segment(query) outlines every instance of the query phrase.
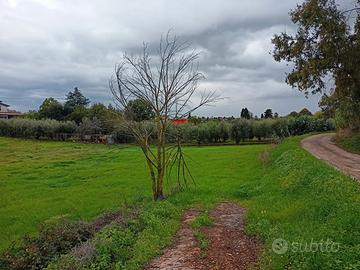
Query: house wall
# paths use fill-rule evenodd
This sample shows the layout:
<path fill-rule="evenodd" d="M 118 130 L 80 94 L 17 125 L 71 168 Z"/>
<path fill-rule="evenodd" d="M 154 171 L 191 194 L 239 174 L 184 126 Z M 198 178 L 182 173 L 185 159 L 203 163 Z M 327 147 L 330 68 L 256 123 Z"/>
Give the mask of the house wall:
<path fill-rule="evenodd" d="M 4 106 L 0 105 L 0 112 L 7 112 L 8 110 L 6 106 Z"/>

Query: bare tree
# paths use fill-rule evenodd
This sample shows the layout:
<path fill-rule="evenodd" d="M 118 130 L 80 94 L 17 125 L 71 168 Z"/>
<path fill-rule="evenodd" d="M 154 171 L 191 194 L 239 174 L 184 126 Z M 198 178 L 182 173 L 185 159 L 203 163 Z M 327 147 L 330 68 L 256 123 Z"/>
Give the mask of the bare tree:
<path fill-rule="evenodd" d="M 187 184 L 189 177 L 193 180 L 184 156 L 181 145 L 181 140 L 178 135 L 174 144 L 168 144 L 167 139 L 169 126 L 172 125 L 172 119 L 182 118 L 199 108 L 211 104 L 219 99 L 215 92 L 200 93 L 199 102 L 193 106 L 191 100 L 197 92 L 199 83 L 204 77 L 202 73 L 198 71 L 198 62 L 199 54 L 195 50 L 191 50 L 186 42 L 180 42 L 178 38 L 168 33 L 165 38 L 161 38 L 158 50 L 155 56 L 157 61 L 153 63 L 148 46 L 144 44 L 141 54 L 134 56 L 124 55 L 122 60 L 115 68 L 115 74 L 110 81 L 110 88 L 116 102 L 122 109 L 127 109 L 130 101 L 136 99 L 143 100 L 151 106 L 155 116 L 153 120 L 155 127 L 155 131 L 151 130 L 145 122 L 135 122 L 130 113 L 124 115 L 124 125 L 133 136 L 144 154 L 151 178 L 153 198 L 156 200 L 164 198 L 163 184 L 166 176 L 174 175 L 180 188 Z M 156 136 L 155 147 L 151 147 L 150 136 Z"/>

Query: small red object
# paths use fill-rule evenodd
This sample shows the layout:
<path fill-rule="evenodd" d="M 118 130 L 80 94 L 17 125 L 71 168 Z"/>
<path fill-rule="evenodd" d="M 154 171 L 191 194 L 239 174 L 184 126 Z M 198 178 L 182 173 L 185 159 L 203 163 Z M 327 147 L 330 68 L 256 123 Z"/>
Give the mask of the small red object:
<path fill-rule="evenodd" d="M 173 124 L 177 125 L 184 124 L 189 122 L 189 120 L 185 118 L 180 118 L 178 119 L 173 119 L 171 120 Z"/>

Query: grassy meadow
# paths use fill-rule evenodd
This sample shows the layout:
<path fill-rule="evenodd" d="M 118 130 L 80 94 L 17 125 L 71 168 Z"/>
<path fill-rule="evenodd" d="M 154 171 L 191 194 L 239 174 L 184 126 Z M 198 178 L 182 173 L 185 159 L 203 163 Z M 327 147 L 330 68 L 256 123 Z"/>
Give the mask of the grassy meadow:
<path fill-rule="evenodd" d="M 186 152 L 191 158 L 191 169 L 197 184 L 182 192 L 174 194 L 164 201 L 156 203 L 151 201 L 150 185 L 141 153 L 135 146 L 112 146 L 49 142 L 0 138 L 0 188 L 1 192 L 0 205 L 0 248 L 4 249 L 13 241 L 27 233 L 36 234 L 37 228 L 41 223 L 64 216 L 74 220 L 85 219 L 89 220 L 110 209 L 116 209 L 145 196 L 146 204 L 144 210 L 145 229 L 131 244 L 132 255 L 126 259 L 130 266 L 123 269 L 136 269 L 158 254 L 163 247 L 170 242 L 179 225 L 180 212 L 193 205 L 206 209 L 210 208 L 217 202 L 224 200 L 237 201 L 248 208 L 247 225 L 248 232 L 258 235 L 264 243 L 264 250 L 261 259 L 262 269 L 360 269 L 360 187 L 358 183 L 313 157 L 301 148 L 299 142 L 304 137 L 293 137 L 275 147 L 268 145 L 186 147 Z M 286 240 L 289 244 L 317 242 L 328 240 L 339 244 L 339 249 L 335 252 L 310 252 L 290 250 L 283 254 L 277 254 L 272 251 L 272 242 L 280 238 Z M 172 212 L 175 214 L 162 214 L 161 222 L 154 221 L 154 213 Z M 172 186 L 171 181 L 167 186 L 167 191 Z M 270 154 L 259 155 L 265 151 Z"/>
<path fill-rule="evenodd" d="M 0 138 L 1 167 L 0 174 L 0 187 L 2 195 L 0 199 L 0 238 L 1 248 L 6 247 L 11 241 L 28 232 L 35 232 L 38 225 L 47 220 L 57 218 L 64 215 L 74 219 L 91 219 L 107 210 L 119 208 L 122 204 L 130 202 L 140 196 L 146 196 L 151 197 L 151 187 L 141 151 L 136 147 L 81 144 Z M 202 195 L 194 196 L 194 200 L 206 202 L 216 197 L 227 197 L 245 179 L 253 176 L 258 164 L 256 157 L 258 153 L 265 149 L 265 145 L 251 146 L 187 147 L 186 152 L 194 160 L 191 164 L 193 176 L 197 179 L 197 186 L 192 188 L 196 193 Z"/>

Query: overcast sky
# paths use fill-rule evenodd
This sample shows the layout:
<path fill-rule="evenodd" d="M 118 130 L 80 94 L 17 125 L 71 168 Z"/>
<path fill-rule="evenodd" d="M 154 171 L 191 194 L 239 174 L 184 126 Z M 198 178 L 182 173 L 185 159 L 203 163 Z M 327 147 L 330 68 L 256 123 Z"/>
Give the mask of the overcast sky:
<path fill-rule="evenodd" d="M 108 81 L 113 71 L 115 63 L 119 61 L 125 51 L 135 52 L 144 41 L 157 45 L 161 35 L 171 29 L 182 38 L 187 40 L 196 48 L 201 49 L 200 68 L 207 78 L 199 87 L 211 90 L 217 90 L 225 99 L 215 106 L 204 109 L 197 114 L 203 115 L 228 116 L 238 116 L 242 107 L 248 107 L 250 111 L 259 114 L 269 107 L 283 115 L 306 107 L 313 111 L 317 110 L 318 96 L 307 98 L 284 83 L 287 66 L 274 61 L 269 53 L 272 49 L 271 38 L 274 34 L 294 29 L 289 20 L 288 11 L 302 1 L 294 0 L 128 0 L 87 1 L 76 0 L 0 0 L 0 99 L 9 104 L 15 109 L 25 111 L 38 108 L 45 97 L 53 97 L 63 101 L 65 94 L 77 86 L 94 102 L 111 102 L 111 97 L 108 87 Z"/>

